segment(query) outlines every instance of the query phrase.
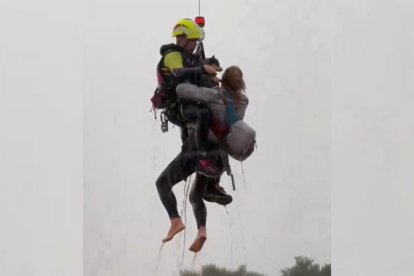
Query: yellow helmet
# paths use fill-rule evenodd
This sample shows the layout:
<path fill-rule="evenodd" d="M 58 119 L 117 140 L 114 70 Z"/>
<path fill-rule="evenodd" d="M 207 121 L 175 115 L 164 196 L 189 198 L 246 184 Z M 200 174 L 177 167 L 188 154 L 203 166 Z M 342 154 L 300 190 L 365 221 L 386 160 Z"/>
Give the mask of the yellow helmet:
<path fill-rule="evenodd" d="M 196 24 L 193 20 L 185 18 L 178 21 L 173 30 L 173 37 L 176 37 L 181 35 L 185 35 L 187 39 L 195 39 L 202 40 L 204 37 L 204 30 Z"/>

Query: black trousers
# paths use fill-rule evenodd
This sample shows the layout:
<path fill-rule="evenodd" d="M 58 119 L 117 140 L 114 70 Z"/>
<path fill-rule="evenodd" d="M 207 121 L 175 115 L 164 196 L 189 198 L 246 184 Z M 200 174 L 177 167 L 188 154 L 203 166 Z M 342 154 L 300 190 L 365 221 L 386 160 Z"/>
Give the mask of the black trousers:
<path fill-rule="evenodd" d="M 203 199 L 203 196 L 206 192 L 209 186 L 215 185 L 216 183 L 220 181 L 220 178 L 209 178 L 201 174 L 197 174 L 193 184 L 191 188 L 191 192 L 190 193 L 189 198 L 197 224 L 197 228 L 199 228 L 206 225 L 207 211 L 206 206 Z"/>
<path fill-rule="evenodd" d="M 195 172 L 197 161 L 198 163 L 199 157 L 196 150 L 194 152 L 194 135 L 190 134 L 184 141 L 181 152 L 171 161 L 156 180 L 156 186 L 160 199 L 168 214 L 170 219 L 179 217 L 176 198 L 172 190 L 173 186 L 185 179 Z M 208 185 L 213 185 L 218 182 L 221 178 L 210 178 L 197 174 L 190 195 L 190 201 L 193 206 L 193 210 L 196 217 L 197 224 L 201 226 L 205 226 L 206 209 L 202 197 L 207 189 Z M 212 143 L 208 143 L 207 148 L 209 150 L 214 150 L 218 149 L 219 145 Z"/>

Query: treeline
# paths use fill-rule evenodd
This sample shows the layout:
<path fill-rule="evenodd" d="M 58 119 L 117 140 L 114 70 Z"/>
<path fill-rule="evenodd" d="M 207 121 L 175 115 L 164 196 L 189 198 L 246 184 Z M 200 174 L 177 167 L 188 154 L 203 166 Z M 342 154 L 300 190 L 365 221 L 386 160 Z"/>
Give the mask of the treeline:
<path fill-rule="evenodd" d="M 285 268 L 280 271 L 280 276 L 331 276 L 331 264 L 326 264 L 322 266 L 316 263 L 311 259 L 307 257 L 301 256 L 297 256 L 295 259 L 295 266 Z M 180 271 L 180 276 L 268 276 L 258 272 L 247 271 L 246 265 L 239 266 L 239 268 L 235 270 L 231 270 L 224 268 L 218 267 L 214 264 L 210 264 L 202 267 L 201 272 L 185 270 Z"/>
<path fill-rule="evenodd" d="M 246 268 L 246 266 L 242 265 L 236 270 L 229 270 L 225 268 L 221 268 L 211 264 L 202 267 L 201 272 L 190 271 L 186 270 L 180 272 L 180 276 L 237 276 L 241 275 L 246 276 L 265 276 L 265 274 L 261 274 L 256 272 L 248 272 Z"/>

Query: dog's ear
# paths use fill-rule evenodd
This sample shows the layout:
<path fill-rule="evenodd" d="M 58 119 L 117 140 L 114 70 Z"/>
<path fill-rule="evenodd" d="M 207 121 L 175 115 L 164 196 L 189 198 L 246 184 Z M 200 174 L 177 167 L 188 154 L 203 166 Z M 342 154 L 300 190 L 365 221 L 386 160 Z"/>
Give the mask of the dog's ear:
<path fill-rule="evenodd" d="M 219 61 L 215 56 L 214 54 L 209 60 L 210 60 L 210 64 L 215 64 L 219 65 L 220 64 Z"/>

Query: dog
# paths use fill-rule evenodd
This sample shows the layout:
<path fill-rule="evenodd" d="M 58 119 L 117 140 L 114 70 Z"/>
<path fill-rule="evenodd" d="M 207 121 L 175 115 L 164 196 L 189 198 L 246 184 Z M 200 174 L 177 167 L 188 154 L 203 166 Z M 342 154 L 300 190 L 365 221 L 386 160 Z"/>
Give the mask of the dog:
<path fill-rule="evenodd" d="M 210 65 L 214 66 L 217 72 L 221 72 L 223 70 L 218 59 L 217 59 L 214 54 L 212 57 L 204 59 L 203 61 L 203 65 L 207 64 Z"/>

